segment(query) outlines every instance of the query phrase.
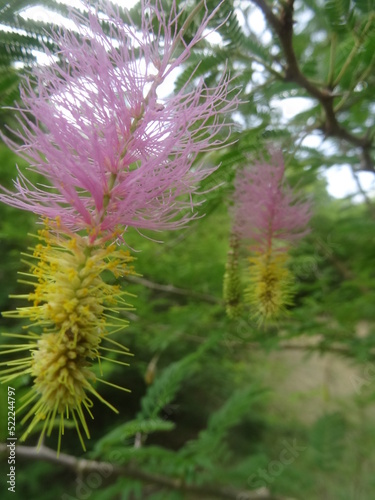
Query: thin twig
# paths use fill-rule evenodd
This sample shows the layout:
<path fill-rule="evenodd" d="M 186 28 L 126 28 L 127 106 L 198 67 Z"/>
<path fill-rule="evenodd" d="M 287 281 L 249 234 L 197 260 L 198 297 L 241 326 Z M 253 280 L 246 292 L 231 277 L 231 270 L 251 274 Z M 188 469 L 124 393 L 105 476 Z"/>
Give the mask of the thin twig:
<path fill-rule="evenodd" d="M 121 466 L 115 465 L 109 462 L 101 462 L 79 458 L 63 453 L 58 456 L 54 450 L 41 445 L 39 450 L 35 447 L 16 445 L 16 452 L 17 456 L 35 461 L 40 460 L 59 465 L 72 470 L 82 475 L 94 472 L 101 474 L 109 480 L 112 481 L 119 477 L 130 477 L 148 483 L 154 484 L 168 489 L 197 494 L 201 498 L 208 498 L 210 497 L 233 500 L 293 500 L 271 494 L 266 488 L 255 490 L 241 490 L 230 487 L 209 484 L 203 485 L 186 484 L 184 480 L 150 473 L 134 467 L 135 466 Z M 7 453 L 7 447 L 5 443 L 0 443 L 0 453 Z"/>
<path fill-rule="evenodd" d="M 351 172 L 354 179 L 357 185 L 358 190 L 361 194 L 362 195 L 367 206 L 373 217 L 374 219 L 375 217 L 375 209 L 374 204 L 368 196 L 366 192 L 363 188 L 360 181 L 358 174 L 358 172 L 354 169 L 352 165 L 350 165 Z"/>
<path fill-rule="evenodd" d="M 200 293 L 193 290 L 180 288 L 174 286 L 170 284 L 168 285 L 156 283 L 140 277 L 130 275 L 126 276 L 126 280 L 132 283 L 139 284 L 148 288 L 165 292 L 193 298 L 207 302 L 217 304 L 221 304 L 222 300 L 212 295 Z"/>

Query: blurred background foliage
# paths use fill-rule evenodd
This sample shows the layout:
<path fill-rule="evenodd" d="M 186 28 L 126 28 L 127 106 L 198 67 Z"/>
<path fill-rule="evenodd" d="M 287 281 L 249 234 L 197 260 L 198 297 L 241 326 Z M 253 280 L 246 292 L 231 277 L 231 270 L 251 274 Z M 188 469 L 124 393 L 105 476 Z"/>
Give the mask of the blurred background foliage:
<path fill-rule="evenodd" d="M 128 311 L 129 327 L 117 337 L 135 353 L 129 368 L 102 364 L 110 380 L 133 390 L 128 396 L 105 386 L 102 394 L 120 409 L 118 416 L 96 402 L 89 450 L 85 457 L 126 466 L 124 477 L 103 474 L 94 480 L 81 471 L 70 471 L 62 465 L 17 457 L 17 488 L 12 498 L 119 499 L 252 498 L 250 491 L 261 488 L 258 498 L 272 498 L 365 500 L 374 498 L 375 378 L 374 203 L 373 190 L 361 186 L 362 172 L 374 173 L 374 73 L 375 21 L 373 0 L 302 0 L 298 1 L 224 0 L 212 27 L 218 27 L 219 38 L 208 37 L 193 53 L 174 84 L 179 88 L 189 80 L 193 71 L 213 86 L 226 67 L 234 78 L 233 85 L 241 90 L 242 105 L 232 118 L 236 124 L 231 139 L 237 141 L 218 152 L 204 154 L 206 164 L 220 164 L 220 168 L 201 185 L 207 201 L 200 210 L 203 216 L 181 232 L 157 235 L 158 243 L 129 230 L 127 244 L 136 251 L 136 268 L 140 275 L 123 280 L 135 309 Z M 309 235 L 293 250 L 290 265 L 295 277 L 295 304 L 283 320 L 260 328 L 251 321 L 247 308 L 238 320 L 227 319 L 222 298 L 222 284 L 228 250 L 231 220 L 228 214 L 235 172 L 253 160 L 270 144 L 283 148 L 288 182 L 313 198 L 314 214 Z M 0 1 L 0 127 L 4 134 L 15 122 L 11 105 L 18 97 L 20 79 L 44 52 L 43 44 L 54 51 L 49 33 L 57 20 L 70 16 L 65 4 L 48 0 Z M 1 262 L 0 310 L 11 310 L 19 304 L 8 296 L 24 292 L 24 285 L 16 282 L 17 271 L 22 270 L 22 255 L 36 230 L 34 216 L 0 205 Z M 352 171 L 357 191 L 339 200 L 327 193 L 325 172 L 334 166 L 346 166 Z M 15 164 L 24 170 L 28 166 L 1 143 L 0 148 L 0 183 L 9 188 L 16 173 Z M 83 454 L 74 431 L 66 433 L 62 451 L 78 457 Z M 6 439 L 6 386 L 0 385 L 1 442 Z M 25 18 L 25 9 L 42 5 L 48 12 L 46 22 Z M 16 382 L 17 403 L 32 381 L 26 377 Z M 293 44 L 288 48 L 285 37 L 293 6 Z M 2 331 L 18 331 L 22 326 L 3 317 Z M 282 458 L 284 452 L 297 443 L 297 450 L 287 464 Z M 6 492 L 6 455 L 2 459 L 2 491 Z M 134 21 L 139 22 L 139 5 L 131 8 Z M 197 1 L 184 2 L 187 16 Z M 246 283 L 247 269 L 243 258 L 242 275 Z M 55 448 L 53 437 L 44 443 Z M 206 1 L 210 10 L 218 2 Z M 36 444 L 36 434 L 26 444 Z M 162 1 L 168 10 L 171 1 Z M 19 416 L 16 430 L 21 433 Z"/>

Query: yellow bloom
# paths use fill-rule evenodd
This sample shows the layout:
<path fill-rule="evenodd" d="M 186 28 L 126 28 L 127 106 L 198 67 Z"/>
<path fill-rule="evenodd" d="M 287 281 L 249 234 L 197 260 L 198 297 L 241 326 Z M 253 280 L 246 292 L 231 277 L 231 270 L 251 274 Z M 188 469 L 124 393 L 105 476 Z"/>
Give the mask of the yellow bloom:
<path fill-rule="evenodd" d="M 118 314 L 129 307 L 125 299 L 126 292 L 121 291 L 119 286 L 106 283 L 103 279 L 103 272 L 110 271 L 116 278 L 133 272 L 130 264 L 133 259 L 128 253 L 114 244 L 105 246 L 91 245 L 88 238 L 77 235 L 54 234 L 49 227 L 38 234 L 39 242 L 30 256 L 34 262 L 28 262 L 30 273 L 20 273 L 28 278 L 22 281 L 34 287 L 30 294 L 21 296 L 33 304 L 2 314 L 8 317 L 29 319 L 30 323 L 26 334 L 5 334 L 27 340 L 26 344 L 6 344 L 2 353 L 8 354 L 21 351 L 31 351 L 31 356 L 6 362 L 9 368 L 2 370 L 1 381 L 7 382 L 21 375 L 30 374 L 33 378 L 33 388 L 26 394 L 24 403 L 18 412 L 29 408 L 21 423 L 31 420 L 21 439 L 25 438 L 39 422 L 44 421 L 39 443 L 45 434 L 50 435 L 57 418 L 59 428 L 58 451 L 61 444 L 65 420 L 72 419 L 75 425 L 83 448 L 85 448 L 81 430 L 90 438 L 84 410 L 93 418 L 91 410 L 93 403 L 89 396 L 94 395 L 113 410 L 118 411 L 100 396 L 95 388 L 96 381 L 107 382 L 97 378 L 91 368 L 94 362 L 103 359 L 127 365 L 101 354 L 110 351 L 130 356 L 129 350 L 108 336 L 126 327 L 128 322 Z M 104 340 L 109 347 L 103 346 Z M 124 388 L 110 384 L 126 391 Z"/>
<path fill-rule="evenodd" d="M 249 258 L 250 266 L 250 284 L 246 291 L 246 297 L 248 301 L 254 308 L 254 317 L 261 323 L 274 318 L 285 311 L 285 307 L 292 304 L 292 287 L 293 279 L 289 270 L 286 266 L 288 255 L 284 252 L 278 252 L 271 249 L 266 252 L 258 252 L 253 256 Z"/>

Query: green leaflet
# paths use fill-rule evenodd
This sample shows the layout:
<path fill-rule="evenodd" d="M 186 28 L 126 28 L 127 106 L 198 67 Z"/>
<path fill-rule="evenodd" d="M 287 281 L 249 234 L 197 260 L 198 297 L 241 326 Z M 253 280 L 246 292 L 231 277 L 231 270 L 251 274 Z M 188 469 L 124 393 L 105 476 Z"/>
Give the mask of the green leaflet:
<path fill-rule="evenodd" d="M 126 447 L 129 443 L 130 438 L 134 438 L 138 433 L 149 434 L 156 432 L 167 431 L 173 430 L 175 426 L 173 422 L 157 418 L 147 420 L 135 419 L 117 427 L 112 431 L 111 431 L 98 441 L 96 446 L 96 450 L 99 454 L 106 448 L 113 446 L 122 446 Z M 131 440 L 131 447 L 134 444 Z"/>

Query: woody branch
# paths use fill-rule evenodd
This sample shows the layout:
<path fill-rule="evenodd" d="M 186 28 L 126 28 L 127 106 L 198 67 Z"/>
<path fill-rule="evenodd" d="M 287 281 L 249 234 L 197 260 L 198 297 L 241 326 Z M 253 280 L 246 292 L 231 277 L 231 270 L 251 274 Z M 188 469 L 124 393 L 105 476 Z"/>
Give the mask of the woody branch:
<path fill-rule="evenodd" d="M 28 459 L 45 461 L 51 463 L 62 466 L 82 475 L 94 472 L 105 474 L 109 483 L 120 477 L 129 477 L 164 488 L 197 494 L 201 498 L 211 497 L 220 499 L 239 500 L 294 500 L 271 494 L 265 487 L 257 490 L 241 490 L 229 487 L 208 484 L 204 485 L 186 484 L 183 479 L 177 478 L 172 478 L 147 472 L 139 469 L 133 466 L 121 466 L 115 465 L 109 462 L 81 459 L 61 452 L 58 457 L 55 451 L 43 445 L 40 448 L 18 445 L 16 449 L 17 456 Z M 0 455 L 7 452 L 7 448 L 5 443 L 0 443 Z"/>
<path fill-rule="evenodd" d="M 324 111 L 325 116 L 323 121 L 318 128 L 323 131 L 327 137 L 335 137 L 343 140 L 360 149 L 361 153 L 361 168 L 368 171 L 375 172 L 375 167 L 371 152 L 373 148 L 373 142 L 369 131 L 363 136 L 357 136 L 342 126 L 338 120 L 334 105 L 335 93 L 328 85 L 324 88 L 320 88 L 303 74 L 299 66 L 293 43 L 293 28 L 294 0 L 287 0 L 282 3 L 280 15 L 278 16 L 273 12 L 269 4 L 264 0 L 252 0 L 253 3 L 259 7 L 270 26 L 277 35 L 284 53 L 285 63 L 283 79 L 287 82 L 292 82 L 296 83 L 306 90 L 310 95 L 319 101 Z"/>

